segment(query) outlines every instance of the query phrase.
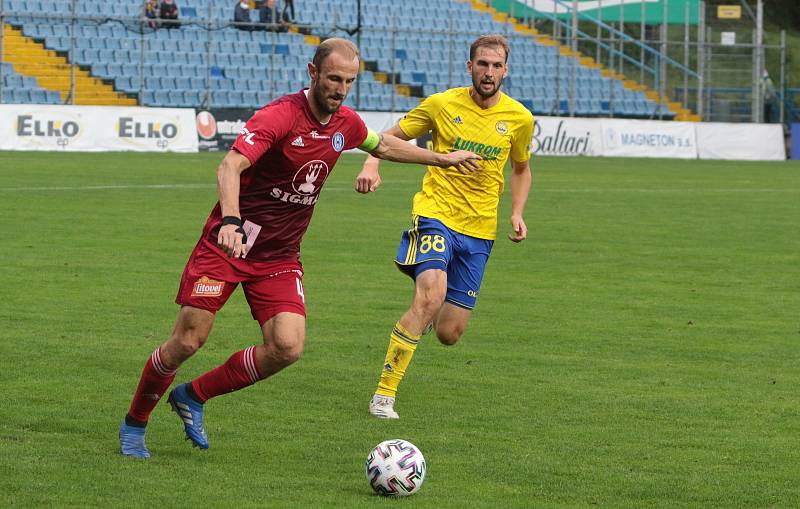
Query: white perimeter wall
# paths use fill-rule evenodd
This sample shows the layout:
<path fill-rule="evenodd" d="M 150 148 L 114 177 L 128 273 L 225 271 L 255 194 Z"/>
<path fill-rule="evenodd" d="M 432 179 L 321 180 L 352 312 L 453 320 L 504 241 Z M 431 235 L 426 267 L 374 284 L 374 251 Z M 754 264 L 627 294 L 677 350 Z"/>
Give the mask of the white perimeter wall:
<path fill-rule="evenodd" d="M 775 160 L 786 160 L 786 153 L 782 126 L 778 124 L 705 123 L 614 119 L 554 117 L 536 116 L 531 147 L 535 155 L 554 156 L 576 156 L 643 157 L 686 159 Z M 384 129 L 403 115 L 370 112 L 361 114 L 368 126 L 377 131 Z"/>
<path fill-rule="evenodd" d="M 535 155 L 566 156 L 649 157 L 684 159 L 786 160 L 783 126 L 776 124 L 699 123 L 593 118 L 543 117 L 536 117 L 531 148 Z M 198 146 L 195 109 L 123 107 L 31 105 L 0 105 L 0 150 L 128 151 L 158 151 L 197 152 Z M 403 113 L 361 112 L 361 116 L 370 128 L 379 132 L 393 125 L 402 117 Z"/>

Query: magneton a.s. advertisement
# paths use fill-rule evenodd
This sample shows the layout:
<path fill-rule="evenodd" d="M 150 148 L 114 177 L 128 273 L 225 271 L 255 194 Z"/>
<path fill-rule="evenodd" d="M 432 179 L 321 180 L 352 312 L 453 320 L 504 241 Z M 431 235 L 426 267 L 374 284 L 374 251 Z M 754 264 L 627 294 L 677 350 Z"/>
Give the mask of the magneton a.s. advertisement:
<path fill-rule="evenodd" d="M 617 157 L 645 157 L 687 159 L 696 159 L 698 155 L 695 124 L 690 122 L 661 122 L 641 120 L 609 119 L 602 119 L 603 139 L 603 155 Z"/>

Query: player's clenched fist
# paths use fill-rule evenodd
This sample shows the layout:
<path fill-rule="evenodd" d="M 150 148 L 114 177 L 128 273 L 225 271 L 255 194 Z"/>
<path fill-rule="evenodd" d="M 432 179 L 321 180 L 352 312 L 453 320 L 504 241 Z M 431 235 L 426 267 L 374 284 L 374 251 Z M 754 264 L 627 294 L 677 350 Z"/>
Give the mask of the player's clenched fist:
<path fill-rule="evenodd" d="M 508 235 L 509 240 L 517 243 L 523 241 L 527 236 L 527 227 L 524 221 L 521 217 L 517 216 L 512 216 L 511 221 L 513 232 Z"/>
<path fill-rule="evenodd" d="M 356 191 L 363 194 L 375 191 L 380 186 L 381 182 L 378 166 L 378 159 L 370 156 L 365 162 L 361 172 L 359 174 L 356 179 L 355 186 Z"/>

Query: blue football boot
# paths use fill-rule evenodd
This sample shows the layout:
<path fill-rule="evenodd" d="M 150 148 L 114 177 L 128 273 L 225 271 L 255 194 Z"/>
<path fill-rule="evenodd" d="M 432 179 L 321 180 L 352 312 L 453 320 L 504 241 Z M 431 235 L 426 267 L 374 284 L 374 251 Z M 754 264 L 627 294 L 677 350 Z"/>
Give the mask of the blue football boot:
<path fill-rule="evenodd" d="M 120 452 L 122 455 L 146 459 L 151 456 L 145 444 L 145 435 L 146 427 L 140 427 L 130 426 L 123 422 L 120 427 L 119 433 L 120 447 Z"/>
<path fill-rule="evenodd" d="M 169 395 L 168 400 L 173 410 L 176 412 L 183 422 L 185 432 L 187 439 L 192 441 L 193 445 L 202 449 L 209 449 L 208 439 L 203 425 L 204 405 L 191 398 L 187 392 L 187 384 L 181 384 L 171 391 Z"/>

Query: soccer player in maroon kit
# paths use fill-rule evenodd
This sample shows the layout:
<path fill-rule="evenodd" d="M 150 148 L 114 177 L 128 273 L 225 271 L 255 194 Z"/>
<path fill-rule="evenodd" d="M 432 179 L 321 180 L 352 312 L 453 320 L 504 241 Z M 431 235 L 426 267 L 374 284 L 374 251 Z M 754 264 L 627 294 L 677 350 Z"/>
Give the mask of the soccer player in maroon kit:
<path fill-rule="evenodd" d="M 234 353 L 225 363 L 169 392 L 169 403 L 182 420 L 187 438 L 200 448 L 209 448 L 203 421 L 203 405 L 208 399 L 247 387 L 274 374 L 296 361 L 302 353 L 305 334 L 305 298 L 302 284 L 303 268 L 299 260 L 300 245 L 323 185 L 343 150 L 360 148 L 382 159 L 455 168 L 465 173 L 476 170 L 480 157 L 464 150 L 443 155 L 420 148 L 392 136 L 373 133 L 355 112 L 342 105 L 359 71 L 359 51 L 349 40 L 329 39 L 320 44 L 308 68 L 311 88 L 277 99 L 254 114 L 217 169 L 218 202 L 210 214 L 201 237 L 184 268 L 176 301 L 181 306 L 172 336 L 152 353 L 144 368 L 130 408 L 119 430 L 121 454 L 144 458 L 150 457 L 144 438 L 148 417 L 176 376 L 176 369 L 206 342 L 217 312 L 241 282 L 252 316 L 261 326 L 264 342 Z"/>

